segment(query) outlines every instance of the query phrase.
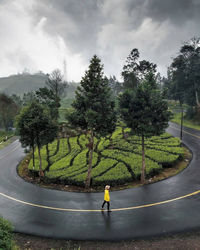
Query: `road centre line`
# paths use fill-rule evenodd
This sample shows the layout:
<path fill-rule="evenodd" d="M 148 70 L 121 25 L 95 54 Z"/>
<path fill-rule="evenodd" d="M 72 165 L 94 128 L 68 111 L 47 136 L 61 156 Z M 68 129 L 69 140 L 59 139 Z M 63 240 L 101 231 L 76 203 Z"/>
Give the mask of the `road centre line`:
<path fill-rule="evenodd" d="M 98 209 L 99 210 L 75 209 L 61 208 L 48 206 L 36 204 L 28 202 L 23 201 L 12 197 L 7 195 L 0 192 L 0 195 L 6 198 L 22 204 L 45 209 L 60 211 L 67 212 L 102 212 L 102 210 Z M 133 210 L 143 208 L 156 206 L 172 202 L 189 197 L 196 195 L 200 193 L 200 190 L 197 190 L 197 191 L 175 198 L 164 201 L 154 203 L 143 205 L 136 206 L 132 207 L 122 208 L 112 209 L 112 212 L 123 211 L 129 210 Z"/>
<path fill-rule="evenodd" d="M 18 149 L 21 145 L 20 144 L 18 145 L 13 149 L 4 155 L 0 157 L 0 160 L 6 157 L 7 156 L 11 153 Z"/>
<path fill-rule="evenodd" d="M 188 134 L 197 138 L 200 139 L 200 136 L 193 134 L 184 130 L 182 130 L 184 133 Z M 170 125 L 171 128 L 179 131 L 181 130 L 179 129 Z"/>

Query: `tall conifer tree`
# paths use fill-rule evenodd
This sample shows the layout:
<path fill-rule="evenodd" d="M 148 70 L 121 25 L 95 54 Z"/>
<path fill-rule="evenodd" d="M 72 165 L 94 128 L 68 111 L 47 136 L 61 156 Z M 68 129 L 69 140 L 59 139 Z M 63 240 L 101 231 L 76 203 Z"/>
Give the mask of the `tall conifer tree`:
<path fill-rule="evenodd" d="M 68 119 L 72 125 L 82 129 L 86 134 L 88 138 L 89 142 L 87 146 L 89 150 L 88 169 L 86 181 L 86 188 L 90 186 L 91 179 L 92 163 L 94 147 L 94 137 L 106 136 L 114 131 L 116 124 L 116 113 L 114 109 L 114 101 L 111 96 L 111 91 L 109 87 L 107 78 L 103 76 L 103 67 L 99 58 L 95 54 L 90 62 L 89 69 L 85 73 L 85 75 L 82 79 L 80 85 L 77 89 L 76 93 L 75 100 L 72 105 L 74 109 L 73 113 L 69 115 Z"/>

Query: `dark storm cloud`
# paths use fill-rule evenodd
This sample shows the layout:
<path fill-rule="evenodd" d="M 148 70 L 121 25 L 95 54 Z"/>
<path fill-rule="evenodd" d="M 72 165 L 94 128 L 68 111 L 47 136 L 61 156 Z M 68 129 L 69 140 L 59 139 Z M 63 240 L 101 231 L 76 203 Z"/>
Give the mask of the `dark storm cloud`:
<path fill-rule="evenodd" d="M 124 61 L 131 49 L 137 47 L 142 52 L 145 59 L 152 61 L 160 65 L 161 69 L 169 65 L 171 56 L 176 53 L 182 42 L 188 40 L 194 36 L 199 36 L 200 4 L 200 0 L 104 0 L 42 0 L 44 1 L 35 0 L 33 8 L 34 18 L 35 22 L 39 22 L 42 18 L 46 18 L 44 29 L 49 34 L 63 37 L 68 48 L 74 53 L 81 54 L 86 62 L 93 54 L 97 54 L 101 56 L 103 61 L 107 66 L 109 72 L 120 71 Z"/>
<path fill-rule="evenodd" d="M 90 54 L 94 54 L 96 50 L 97 39 L 97 35 L 101 27 L 102 20 L 101 17 L 101 2 L 96 0 L 67 0 L 69 1 L 63 0 L 58 1 L 50 0 L 45 0 L 40 3 L 34 5 L 35 8 L 34 11 L 37 22 L 41 17 L 46 17 L 46 22 L 45 27 L 47 32 L 54 35 L 60 35 L 64 38 L 66 43 L 73 52 L 78 52 L 84 53 L 88 52 L 89 47 L 91 52 Z"/>
<path fill-rule="evenodd" d="M 160 22 L 162 22 L 167 19 L 169 19 L 173 24 L 177 25 L 184 24 L 186 21 L 191 20 L 195 18 L 199 18 L 200 8 L 200 2 L 191 0 L 169 0 L 165 1 L 155 0 L 148 0 L 146 6 L 146 15 Z"/>
<path fill-rule="evenodd" d="M 172 24 L 177 25 L 183 24 L 189 20 L 200 19 L 200 0 L 138 0 L 125 0 L 123 2 L 125 6 L 127 14 L 127 18 L 131 18 L 127 24 L 128 25 L 132 24 L 131 28 L 135 27 L 135 28 L 139 27 L 144 19 L 148 17 L 157 22 L 161 23 L 167 20 L 169 20 Z M 117 8 L 116 7 L 113 0 L 113 8 Z"/>

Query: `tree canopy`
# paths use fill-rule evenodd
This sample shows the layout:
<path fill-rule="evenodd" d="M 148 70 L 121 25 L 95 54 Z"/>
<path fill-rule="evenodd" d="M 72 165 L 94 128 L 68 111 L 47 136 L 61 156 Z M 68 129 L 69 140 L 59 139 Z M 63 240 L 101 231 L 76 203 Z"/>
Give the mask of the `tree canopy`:
<path fill-rule="evenodd" d="M 58 130 L 57 126 L 50 118 L 50 116 L 47 110 L 40 104 L 34 101 L 30 104 L 22 109 L 20 113 L 17 117 L 16 120 L 17 130 L 20 136 L 20 141 L 24 147 L 29 146 L 34 150 L 35 145 L 37 145 L 38 149 L 38 153 L 40 161 L 40 175 L 43 176 L 42 166 L 42 162 L 40 152 L 40 150 L 42 146 L 53 141 L 57 135 L 57 130 Z"/>
<path fill-rule="evenodd" d="M 57 112 L 58 112 L 57 108 L 56 104 L 57 105 L 55 98 L 55 96 L 52 90 L 47 88 L 48 87 L 43 87 L 45 88 L 41 88 L 35 92 L 36 99 L 37 99 L 39 103 L 45 106 L 49 111 L 51 119 L 56 121 L 56 120 L 58 116 Z"/>
<path fill-rule="evenodd" d="M 3 93 L 1 94 L 0 92 L 0 126 L 4 127 L 6 131 L 11 126 L 13 126 L 14 118 L 16 114 L 17 114 L 19 110 L 19 106 L 16 104 L 12 98 Z"/>
<path fill-rule="evenodd" d="M 170 72 L 172 84 L 170 85 L 172 96 L 173 98 L 178 100 L 182 103 L 184 102 L 191 106 L 195 106 L 200 107 L 199 96 L 200 98 L 200 42 L 200 38 L 193 38 L 187 42 L 180 48 L 179 53 L 174 59 L 170 67 Z"/>
<path fill-rule="evenodd" d="M 152 63 L 148 62 L 150 61 L 143 60 L 139 61 L 140 54 L 139 53 L 138 49 L 134 48 L 130 53 L 128 57 L 127 58 L 126 63 L 123 67 L 122 73 L 121 74 L 123 78 L 124 82 L 124 88 L 127 89 L 134 89 L 138 84 L 144 80 L 147 74 L 151 72 L 154 73 L 156 72 L 156 64 Z"/>
<path fill-rule="evenodd" d="M 141 136 L 142 140 L 142 145 L 143 165 L 142 169 L 141 180 L 144 181 L 145 175 L 145 154 L 144 147 L 145 145 L 144 138 L 162 134 L 168 126 L 168 122 L 170 118 L 170 111 L 168 111 L 168 107 L 167 103 L 163 98 L 163 96 L 159 89 L 157 85 L 154 77 L 152 73 L 151 73 L 146 76 L 144 81 L 139 85 L 135 91 L 131 90 L 126 90 L 119 98 L 120 111 L 122 118 L 126 124 L 132 131 L 136 135 Z"/>
<path fill-rule="evenodd" d="M 59 117 L 59 110 L 58 110 L 60 106 L 60 101 L 61 97 L 65 94 L 65 91 L 68 85 L 64 80 L 60 70 L 59 69 L 55 69 L 49 76 L 48 74 L 48 79 L 46 80 L 46 84 L 49 88 L 50 89 L 54 99 L 55 105 L 55 109 L 54 114 L 57 121 Z"/>

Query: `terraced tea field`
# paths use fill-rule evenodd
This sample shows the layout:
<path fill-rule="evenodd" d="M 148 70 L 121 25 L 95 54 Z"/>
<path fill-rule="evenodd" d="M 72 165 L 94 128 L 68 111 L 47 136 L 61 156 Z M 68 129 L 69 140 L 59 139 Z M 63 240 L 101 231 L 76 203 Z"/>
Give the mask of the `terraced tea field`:
<path fill-rule="evenodd" d="M 93 154 L 92 175 L 92 186 L 97 186 L 104 185 L 108 183 L 113 186 L 123 184 L 140 178 L 142 159 L 141 153 L 142 149 L 141 144 L 141 139 L 137 136 L 131 135 L 129 129 L 125 130 L 127 137 L 123 138 L 121 127 L 117 127 L 111 137 L 99 139 L 95 138 L 95 149 Z M 50 182 L 76 185 L 83 186 L 86 178 L 88 165 L 88 149 L 86 145 L 88 142 L 84 134 L 74 137 L 59 139 L 48 145 L 49 154 L 47 154 L 46 146 L 41 149 L 43 169 L 45 172 L 45 179 Z M 146 170 L 147 178 L 157 173 L 165 167 L 173 166 L 183 155 L 183 148 L 180 147 L 180 140 L 166 133 L 158 137 L 157 136 L 147 139 L 145 143 L 146 153 Z M 39 162 L 38 153 L 36 149 L 35 156 L 35 171 L 39 171 Z M 32 172 L 33 168 L 33 163 L 31 159 L 28 167 Z"/>

